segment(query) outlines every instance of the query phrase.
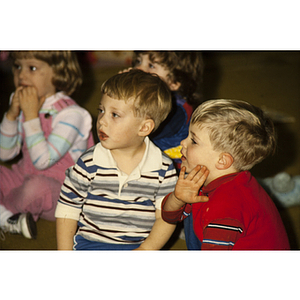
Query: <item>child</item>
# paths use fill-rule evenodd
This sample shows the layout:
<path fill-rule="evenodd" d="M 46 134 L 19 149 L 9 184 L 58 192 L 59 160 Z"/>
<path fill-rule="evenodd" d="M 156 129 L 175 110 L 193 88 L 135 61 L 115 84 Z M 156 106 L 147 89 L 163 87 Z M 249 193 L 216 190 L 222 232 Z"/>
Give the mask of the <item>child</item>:
<path fill-rule="evenodd" d="M 196 107 L 202 102 L 202 94 L 203 61 L 201 52 L 193 51 L 135 51 L 133 59 L 133 67 L 140 69 L 146 72 L 157 74 L 160 78 L 166 82 L 172 93 L 173 99 L 173 106 L 168 118 L 164 121 L 156 132 L 150 135 L 151 140 L 163 151 L 174 160 L 175 165 L 180 169 L 181 158 L 180 151 L 181 147 L 179 142 L 187 137 L 190 118 L 193 110 Z"/>
<path fill-rule="evenodd" d="M 227 100 L 214 100 L 205 102 L 196 109 L 192 116 L 188 139 L 182 140 L 182 168 L 174 192 L 164 198 L 162 216 L 164 220 L 171 223 L 185 219 L 184 225 L 188 249 L 199 250 L 227 249 L 231 250 L 264 250 L 289 249 L 288 239 L 279 214 L 274 204 L 267 194 L 248 170 L 261 161 L 275 150 L 275 134 L 272 122 L 264 116 L 261 110 L 243 101 Z M 197 196 L 200 188 L 204 182 L 204 185 Z M 189 173 L 185 179 L 185 172 Z"/>
<path fill-rule="evenodd" d="M 84 109 L 80 107 L 69 97 L 82 82 L 80 69 L 75 54 L 69 51 L 19 51 L 10 54 L 14 62 L 13 69 L 14 82 L 16 89 L 10 100 L 10 106 L 3 119 L 0 130 L 0 159 L 4 161 L 12 159 L 22 152 L 22 158 L 9 169 L 0 165 L 1 188 L 0 197 L 0 227 L 5 231 L 22 234 L 27 238 L 35 238 L 37 233 L 35 221 L 39 218 L 55 221 L 54 213 L 61 186 L 64 180 L 66 169 L 72 165 L 83 152 L 94 144 L 91 133 L 92 121 L 90 114 Z"/>
<path fill-rule="evenodd" d="M 56 211 L 57 225 L 57 244 L 59 250 L 103 250 L 161 249 L 168 240 L 176 226 L 164 222 L 161 218 L 161 202 L 164 196 L 174 189 L 177 178 L 176 171 L 172 162 L 164 153 L 149 140 L 148 136 L 167 116 L 171 108 L 171 96 L 167 86 L 158 76 L 138 70 L 132 70 L 114 76 L 106 81 L 102 86 L 101 90 L 103 95 L 100 101 L 97 123 L 97 131 L 100 142 L 83 154 L 74 167 L 69 168 L 66 173 L 66 178 L 62 188 Z"/>

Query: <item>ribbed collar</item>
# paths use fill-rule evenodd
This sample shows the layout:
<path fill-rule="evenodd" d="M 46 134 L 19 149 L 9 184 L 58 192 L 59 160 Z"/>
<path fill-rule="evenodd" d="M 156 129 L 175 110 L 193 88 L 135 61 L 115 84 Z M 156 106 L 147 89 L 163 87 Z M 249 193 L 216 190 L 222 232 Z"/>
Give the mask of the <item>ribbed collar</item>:
<path fill-rule="evenodd" d="M 231 181 L 234 180 L 237 176 L 241 176 L 241 178 L 249 179 L 251 175 L 249 171 L 241 171 L 243 172 L 239 172 L 226 175 L 218 178 L 209 183 L 207 186 L 203 186 L 202 191 L 203 194 L 209 194 L 212 192 L 221 185 Z"/>

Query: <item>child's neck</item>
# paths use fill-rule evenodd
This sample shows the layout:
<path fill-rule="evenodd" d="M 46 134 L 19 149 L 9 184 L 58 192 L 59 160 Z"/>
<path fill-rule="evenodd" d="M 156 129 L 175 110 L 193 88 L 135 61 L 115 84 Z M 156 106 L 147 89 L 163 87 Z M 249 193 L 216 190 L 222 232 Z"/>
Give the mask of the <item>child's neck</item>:
<path fill-rule="evenodd" d="M 138 165 L 141 161 L 143 157 L 145 152 L 146 146 L 144 140 L 140 146 L 135 148 L 119 149 L 112 150 L 111 153 L 116 162 L 119 169 L 123 172 L 129 175 L 132 173 L 132 172 Z"/>
<path fill-rule="evenodd" d="M 235 167 L 230 167 L 230 168 L 223 170 L 214 170 L 217 172 L 211 172 L 208 177 L 204 184 L 204 186 L 206 186 L 213 181 L 218 178 L 231 174 L 239 172 L 239 171 L 234 168 Z"/>

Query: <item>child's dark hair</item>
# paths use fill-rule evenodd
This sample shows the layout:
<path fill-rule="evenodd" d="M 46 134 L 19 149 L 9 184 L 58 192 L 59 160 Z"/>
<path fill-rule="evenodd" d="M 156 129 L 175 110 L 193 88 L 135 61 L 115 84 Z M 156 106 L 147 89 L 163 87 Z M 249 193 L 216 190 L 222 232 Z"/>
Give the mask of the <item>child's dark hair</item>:
<path fill-rule="evenodd" d="M 203 98 L 202 92 L 204 63 L 203 62 L 202 53 L 198 51 L 134 51 L 134 54 L 132 64 L 134 68 L 137 61 L 138 56 L 142 54 L 148 54 L 150 61 L 154 62 L 154 61 L 160 64 L 169 70 L 169 77 L 173 82 L 177 82 L 181 83 L 181 84 L 177 92 L 191 105 L 195 108 L 203 101 L 202 96 Z"/>
<path fill-rule="evenodd" d="M 14 51 L 10 52 L 10 56 L 14 61 L 18 59 L 27 59 L 34 58 L 46 62 L 53 70 L 54 75 L 52 79 L 52 84 L 56 87 L 57 91 L 64 91 L 67 95 L 71 95 L 82 83 L 82 75 L 80 67 L 77 58 L 76 53 L 71 51 Z"/>

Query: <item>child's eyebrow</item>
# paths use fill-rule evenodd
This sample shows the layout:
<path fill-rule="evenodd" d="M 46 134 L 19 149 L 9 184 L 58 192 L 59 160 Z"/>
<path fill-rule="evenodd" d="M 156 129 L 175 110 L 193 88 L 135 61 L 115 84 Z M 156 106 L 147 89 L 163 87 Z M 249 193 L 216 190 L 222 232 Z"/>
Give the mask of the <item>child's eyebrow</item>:
<path fill-rule="evenodd" d="M 199 137 L 192 131 L 190 131 L 190 133 L 193 138 L 194 139 L 200 141 L 201 141 Z"/>

